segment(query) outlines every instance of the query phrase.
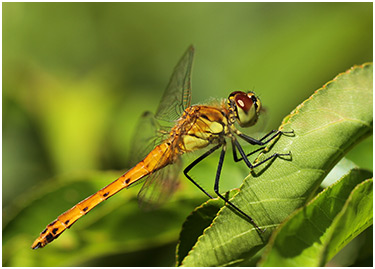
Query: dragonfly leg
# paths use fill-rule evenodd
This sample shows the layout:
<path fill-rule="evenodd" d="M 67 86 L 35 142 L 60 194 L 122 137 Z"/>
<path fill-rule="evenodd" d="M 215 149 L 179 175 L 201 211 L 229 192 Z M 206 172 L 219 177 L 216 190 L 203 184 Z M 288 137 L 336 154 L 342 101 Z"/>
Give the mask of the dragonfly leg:
<path fill-rule="evenodd" d="M 248 156 L 254 153 L 263 149 L 265 148 L 263 147 L 261 148 L 252 152 L 247 155 L 246 155 L 238 141 L 235 139 L 232 140 L 233 146 L 233 147 L 237 148 L 242 158 L 240 159 L 236 156 L 237 160 L 243 160 L 250 169 L 252 169 L 270 160 L 271 159 L 278 157 L 286 156 L 290 156 L 291 154 L 291 152 L 287 153 L 275 153 L 263 160 L 255 164 L 253 164 L 248 160 L 247 156 Z M 236 154 L 235 151 L 235 149 L 233 149 L 234 154 Z"/>
<path fill-rule="evenodd" d="M 278 130 L 273 130 L 271 131 L 259 140 L 255 139 L 240 132 L 237 133 L 238 136 L 247 142 L 253 145 L 264 145 L 276 137 L 281 134 L 294 134 L 294 131 L 286 132 L 285 132 Z"/>
<path fill-rule="evenodd" d="M 252 168 L 254 168 L 266 162 L 271 159 L 278 157 L 287 156 L 291 156 L 291 152 L 287 152 L 289 153 L 275 153 L 263 160 L 259 162 L 252 165 Z"/>
<path fill-rule="evenodd" d="M 195 185 L 204 193 L 210 198 L 212 199 L 213 197 L 207 192 L 195 181 L 189 176 L 188 172 L 195 166 L 205 158 L 218 149 L 221 145 L 222 144 L 218 144 L 203 154 L 184 169 L 184 175 Z"/>
<path fill-rule="evenodd" d="M 240 159 L 237 155 L 237 152 L 236 147 L 233 140 L 231 140 L 232 144 L 233 158 L 235 162 L 239 162 L 240 161 L 244 159 L 241 156 Z M 265 149 L 265 147 L 262 147 L 258 148 L 258 149 L 251 152 L 245 155 L 248 156 L 246 157 L 253 155 L 255 153 Z"/>
<path fill-rule="evenodd" d="M 247 157 L 247 156 L 243 150 L 241 146 L 237 140 L 237 139 L 234 138 L 232 141 L 233 149 L 233 154 L 237 155 L 236 154 L 236 148 L 237 148 L 242 158 L 248 167 L 251 169 L 253 168 L 253 166 Z M 239 159 L 237 158 L 237 160 L 241 160 Z"/>
<path fill-rule="evenodd" d="M 218 166 L 216 175 L 215 180 L 214 190 L 217 195 L 228 204 L 237 211 L 249 220 L 255 227 L 259 232 L 263 233 L 264 231 L 257 225 L 253 219 L 239 208 L 236 206 L 225 197 L 224 196 L 220 194 L 219 187 L 219 183 L 222 167 L 224 160 L 226 149 L 226 144 L 224 144 L 221 152 Z"/>

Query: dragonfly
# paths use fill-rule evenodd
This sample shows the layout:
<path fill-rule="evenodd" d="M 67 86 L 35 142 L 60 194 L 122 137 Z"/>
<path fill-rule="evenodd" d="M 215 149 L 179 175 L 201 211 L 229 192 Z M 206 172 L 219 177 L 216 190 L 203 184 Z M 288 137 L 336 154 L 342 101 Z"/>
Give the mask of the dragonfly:
<path fill-rule="evenodd" d="M 114 181 L 60 215 L 43 230 L 31 246 L 34 249 L 42 248 L 57 238 L 68 228 L 99 204 L 120 191 L 133 185 L 142 179 L 146 179 L 138 195 L 142 204 L 162 203 L 176 188 L 176 183 L 181 167 L 181 158 L 183 154 L 204 149 L 208 149 L 183 170 L 184 175 L 209 198 L 214 198 L 189 175 L 190 170 L 207 157 L 217 150 L 221 149 L 214 185 L 214 191 L 218 197 L 246 218 L 260 232 L 264 232 L 251 217 L 221 194 L 219 188 L 219 182 L 225 154 L 227 150 L 227 140 L 231 141 L 233 156 L 235 162 L 243 161 L 250 170 L 276 157 L 290 155 L 290 152 L 285 154 L 275 153 L 261 161 L 252 164 L 247 157 L 264 149 L 266 144 L 278 136 L 289 132 L 273 130 L 258 140 L 239 131 L 236 124 L 242 127 L 251 127 L 257 123 L 262 107 L 259 99 L 254 92 L 233 91 L 226 100 L 206 105 L 191 105 L 191 75 L 194 52 L 194 47 L 190 46 L 180 60 L 175 68 L 155 114 L 148 112 L 143 115 L 140 126 L 139 141 L 144 143 L 154 137 L 145 135 L 146 126 L 151 127 L 153 135 L 159 134 L 161 138 L 151 143 L 152 147 L 147 147 L 143 145 L 135 150 L 138 155 L 147 148 L 151 149 L 140 162 Z M 246 154 L 239 142 L 238 137 L 252 145 L 263 146 L 258 149 Z M 168 122 L 174 125 L 168 132 L 157 122 Z"/>

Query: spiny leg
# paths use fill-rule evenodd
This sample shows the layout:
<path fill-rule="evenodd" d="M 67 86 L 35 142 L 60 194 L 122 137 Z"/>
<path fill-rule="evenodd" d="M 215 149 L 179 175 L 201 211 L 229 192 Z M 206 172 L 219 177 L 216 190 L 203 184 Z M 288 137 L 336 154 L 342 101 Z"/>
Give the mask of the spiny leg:
<path fill-rule="evenodd" d="M 215 180 L 214 190 L 217 195 L 223 200 L 237 211 L 248 219 L 256 228 L 259 232 L 263 233 L 264 231 L 257 225 L 253 219 L 239 208 L 236 206 L 225 197 L 219 193 L 219 183 L 222 167 L 224 160 L 226 149 L 226 144 L 224 144 L 221 152 L 218 166 L 216 175 Z"/>
<path fill-rule="evenodd" d="M 294 131 L 286 132 L 285 132 L 278 130 L 273 130 L 271 131 L 259 140 L 256 139 L 244 134 L 240 132 L 237 133 L 238 136 L 247 142 L 253 145 L 261 145 L 261 146 L 266 144 L 277 136 L 281 134 L 294 134 Z M 265 140 L 267 141 L 262 141 Z M 267 139 L 265 138 L 269 138 Z M 269 137 L 270 136 L 272 137 Z"/>
<path fill-rule="evenodd" d="M 239 132 L 236 134 L 238 135 L 246 141 L 251 144 L 259 145 L 263 145 L 267 143 L 274 138 L 280 134 L 294 134 L 294 131 L 286 132 L 279 131 L 275 130 L 272 130 L 261 138 L 260 140 L 257 140 Z M 238 162 L 244 159 L 242 158 L 244 157 L 238 158 L 236 148 L 241 146 L 238 144 L 240 143 L 236 143 L 238 146 L 235 145 L 235 137 L 232 137 L 232 141 L 231 139 L 232 145 L 233 157 L 235 162 Z M 248 157 L 260 151 L 265 149 L 265 147 L 261 147 L 261 148 L 255 150 L 245 155 Z M 267 138 L 274 133 L 274 135 L 273 136 L 265 141 L 262 141 Z M 288 155 L 290 154 L 286 154 L 284 155 Z M 283 155 L 285 154 L 280 154 Z"/>
<path fill-rule="evenodd" d="M 242 158 L 246 164 L 250 169 L 252 169 L 264 163 L 273 158 L 284 156 L 289 156 L 291 155 L 290 151 L 289 153 L 275 153 L 263 160 L 255 164 L 251 164 L 247 157 L 249 155 L 246 155 L 238 141 L 234 138 L 233 138 L 232 142 L 235 148 L 237 148 Z M 255 151 L 250 154 L 257 152 Z M 235 149 L 234 150 L 235 152 Z"/>
<path fill-rule="evenodd" d="M 238 158 L 235 144 L 234 143 L 233 139 L 231 140 L 232 146 L 233 158 L 235 162 L 239 162 L 240 161 L 244 159 L 242 157 Z M 265 147 L 260 147 L 262 148 L 258 148 L 258 149 L 251 152 L 245 155 L 248 157 L 254 154 L 255 153 L 265 149 Z"/>
<path fill-rule="evenodd" d="M 205 158 L 211 154 L 218 149 L 221 145 L 222 144 L 218 144 L 203 154 L 184 169 L 184 171 L 183 171 L 186 177 L 196 186 L 204 193 L 210 198 L 212 199 L 213 197 L 207 192 L 196 182 L 188 175 L 188 172 L 195 166 Z"/>

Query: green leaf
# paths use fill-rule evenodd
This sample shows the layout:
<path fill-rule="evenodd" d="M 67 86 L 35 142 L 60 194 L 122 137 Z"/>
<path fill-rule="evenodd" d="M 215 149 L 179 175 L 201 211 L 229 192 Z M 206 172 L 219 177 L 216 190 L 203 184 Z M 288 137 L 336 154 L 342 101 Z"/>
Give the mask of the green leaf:
<path fill-rule="evenodd" d="M 333 225 L 334 229 L 330 229 L 329 239 L 324 246 L 324 252 L 320 262 L 320 266 L 324 265 L 332 258 L 349 242 L 367 228 L 373 224 L 373 179 L 371 178 L 363 182 L 356 187 L 351 194 L 339 215 L 335 219 Z"/>
<path fill-rule="evenodd" d="M 284 119 L 280 129 L 286 131 L 294 130 L 294 136 L 281 135 L 270 147 L 269 151 L 258 158 L 261 160 L 274 153 L 286 153 L 291 152 L 292 158 L 277 158 L 270 162 L 255 169 L 250 176 L 245 179 L 238 194 L 231 201 L 250 215 L 261 228 L 266 229 L 265 233 L 259 234 L 253 225 L 246 220 L 235 214 L 227 206 L 221 209 L 218 216 L 204 232 L 195 245 L 182 262 L 182 266 L 222 266 L 235 265 L 247 260 L 260 250 L 267 242 L 274 229 L 294 211 L 305 204 L 309 200 L 324 178 L 340 159 L 356 144 L 366 137 L 372 134 L 372 64 L 365 64 L 361 66 L 356 66 L 341 74 L 318 90 Z"/>
<path fill-rule="evenodd" d="M 328 174 L 323 181 L 320 186 L 321 188 L 325 188 L 331 185 L 337 181 L 341 179 L 341 177 L 345 175 L 353 169 L 356 168 L 360 168 L 357 166 L 352 162 L 346 158 L 345 157 L 339 161 L 336 165 Z"/>
<path fill-rule="evenodd" d="M 211 224 L 212 220 L 216 217 L 218 212 L 223 205 L 223 201 L 218 198 L 209 200 L 198 207 L 189 215 L 184 223 L 181 231 L 180 236 L 179 242 L 177 246 L 176 257 L 176 264 L 177 266 L 181 265 L 182 260 L 187 254 L 194 245 L 199 236 L 203 233 L 204 229 Z M 238 189 L 235 189 L 227 193 L 227 199 L 228 199 L 238 192 Z"/>
<path fill-rule="evenodd" d="M 273 234 L 259 265 L 264 266 L 323 266 L 347 243 L 361 232 L 371 225 L 373 216 L 372 211 L 372 180 L 362 181 L 372 176 L 370 172 L 363 170 L 353 169 L 339 181 L 327 188 L 318 195 L 306 206 L 294 212 Z"/>

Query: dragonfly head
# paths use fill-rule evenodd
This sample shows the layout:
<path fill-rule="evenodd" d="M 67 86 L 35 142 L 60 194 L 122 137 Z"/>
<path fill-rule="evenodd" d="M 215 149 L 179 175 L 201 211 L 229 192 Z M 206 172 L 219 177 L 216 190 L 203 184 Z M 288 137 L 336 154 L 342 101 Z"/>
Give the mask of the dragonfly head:
<path fill-rule="evenodd" d="M 228 105 L 230 109 L 234 114 L 236 119 L 241 127 L 249 127 L 253 125 L 257 122 L 261 108 L 261 103 L 259 99 L 255 95 L 252 91 L 247 93 L 240 91 L 235 91 L 230 94 L 228 98 Z"/>

